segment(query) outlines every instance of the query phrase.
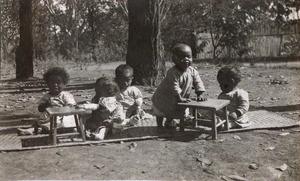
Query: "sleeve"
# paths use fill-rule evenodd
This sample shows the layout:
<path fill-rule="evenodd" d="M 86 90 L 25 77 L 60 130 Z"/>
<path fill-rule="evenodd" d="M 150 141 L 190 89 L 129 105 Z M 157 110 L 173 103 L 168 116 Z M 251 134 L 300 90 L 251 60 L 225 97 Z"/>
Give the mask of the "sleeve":
<path fill-rule="evenodd" d="M 139 106 L 141 106 L 143 103 L 143 97 L 141 92 L 138 88 L 134 87 L 133 92 L 133 97 L 135 101 L 135 104 Z"/>
<path fill-rule="evenodd" d="M 49 102 L 49 99 L 50 97 L 48 93 L 44 95 L 38 102 L 38 106 L 43 105 L 41 104 L 45 104 Z"/>
<path fill-rule="evenodd" d="M 172 87 L 171 92 L 172 95 L 180 95 L 182 91 L 181 87 L 180 89 L 179 80 L 179 76 L 176 76 L 176 70 L 175 72 L 173 68 L 169 69 L 167 73 L 166 78 L 167 81 L 166 81 L 168 85 L 167 84 L 168 88 L 170 86 Z"/>
<path fill-rule="evenodd" d="M 243 90 L 239 91 L 239 92 L 237 96 L 238 102 L 238 106 L 237 111 L 238 111 L 242 114 L 240 115 L 244 115 L 249 109 L 249 97 L 247 92 Z"/>
<path fill-rule="evenodd" d="M 97 96 L 96 98 L 96 94 L 91 100 L 91 103 L 93 103 L 97 104 L 99 102 L 99 98 Z"/>
<path fill-rule="evenodd" d="M 120 104 L 118 104 L 118 105 L 114 111 L 112 112 L 111 119 L 115 122 L 120 122 L 124 120 L 125 119 L 125 115 L 123 111 L 123 106 Z"/>
<path fill-rule="evenodd" d="M 38 105 L 38 111 L 40 112 L 44 112 L 46 108 L 50 106 L 50 103 L 49 98 L 50 100 L 50 95 L 48 94 L 46 94 L 39 100 Z"/>
<path fill-rule="evenodd" d="M 65 92 L 64 96 L 63 97 L 64 104 L 65 106 L 72 105 L 76 105 L 76 102 L 72 94 L 68 92 Z"/>
<path fill-rule="evenodd" d="M 200 92 L 205 92 L 205 88 L 203 83 L 197 70 L 193 69 L 193 85 L 195 89 L 195 92 L 202 91 Z"/>

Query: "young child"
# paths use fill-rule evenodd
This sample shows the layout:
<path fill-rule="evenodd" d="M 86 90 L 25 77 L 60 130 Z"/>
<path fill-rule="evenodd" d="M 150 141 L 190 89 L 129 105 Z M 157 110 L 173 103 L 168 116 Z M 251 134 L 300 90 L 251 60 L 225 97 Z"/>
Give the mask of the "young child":
<path fill-rule="evenodd" d="M 229 128 L 237 128 L 246 127 L 250 125 L 251 123 L 247 115 L 246 114 L 249 108 L 249 102 L 248 93 L 245 91 L 237 87 L 238 84 L 241 80 L 241 76 L 240 72 L 238 68 L 234 66 L 226 66 L 221 68 L 218 72 L 217 77 L 218 82 L 222 91 L 218 97 L 218 99 L 223 99 L 230 100 L 230 103 L 227 108 L 228 108 L 229 120 Z"/>
<path fill-rule="evenodd" d="M 44 95 L 38 103 L 38 111 L 44 113 L 43 115 L 45 119 L 44 120 L 40 120 L 34 123 L 32 127 L 27 129 L 18 129 L 20 135 L 30 135 L 34 133 L 38 134 L 39 133 L 48 133 L 50 128 L 50 121 L 45 113 L 46 108 L 53 107 L 74 106 L 76 103 L 73 95 L 66 91 L 63 91 L 69 80 L 69 75 L 65 69 L 58 67 L 54 67 L 47 70 L 45 74 L 43 75 L 43 79 L 46 83 L 50 91 Z M 65 116 L 63 117 L 58 117 L 58 127 L 71 127 L 75 126 L 75 121 L 73 116 Z"/>
<path fill-rule="evenodd" d="M 195 92 L 197 95 L 197 100 L 200 101 L 206 100 L 205 99 L 202 94 L 205 92 L 205 88 L 199 74 L 195 68 L 191 67 L 192 61 L 192 52 L 190 47 L 185 44 L 179 43 L 174 45 L 172 49 L 172 59 L 175 65 L 168 70 L 166 76 L 156 90 L 152 97 L 153 106 L 152 107 L 154 112 L 156 116 L 158 132 L 162 131 L 163 118 L 166 118 L 165 128 L 173 128 L 174 126 L 172 122 L 173 119 L 182 119 L 188 115 L 188 109 L 180 109 L 177 105 L 178 102 L 188 102 L 191 94 L 192 88 L 194 85 Z"/>
<path fill-rule="evenodd" d="M 143 101 L 143 99 L 141 91 L 136 87 L 131 85 L 133 77 L 133 68 L 128 65 L 123 64 L 119 66 L 118 66 L 115 71 L 115 80 L 120 88 L 120 92 L 118 93 L 116 97 L 117 101 L 121 103 L 122 105 L 127 118 L 131 118 L 135 117 L 138 119 L 142 118 L 145 114 L 141 108 Z"/>
<path fill-rule="evenodd" d="M 95 90 L 96 94 L 92 99 L 92 103 L 78 104 L 77 107 L 92 110 L 92 114 L 90 118 L 86 121 L 85 126 L 87 134 L 87 137 L 93 140 L 103 140 L 107 134 L 112 129 L 113 123 L 119 123 L 123 121 L 124 117 L 123 108 L 121 104 L 116 100 L 115 95 L 119 92 L 119 88 L 117 84 L 112 80 L 106 77 L 102 77 L 96 80 L 95 86 Z"/>

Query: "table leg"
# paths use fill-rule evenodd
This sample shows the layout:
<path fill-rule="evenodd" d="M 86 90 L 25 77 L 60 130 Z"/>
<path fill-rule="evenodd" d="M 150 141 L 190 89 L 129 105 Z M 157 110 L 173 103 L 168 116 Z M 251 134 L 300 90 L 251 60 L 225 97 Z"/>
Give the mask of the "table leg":
<path fill-rule="evenodd" d="M 54 118 L 52 117 L 50 117 L 50 131 L 49 135 L 51 142 L 52 140 L 53 130 L 53 126 Z"/>
<path fill-rule="evenodd" d="M 197 118 L 198 112 L 196 107 L 194 110 L 194 118 L 195 124 L 194 122 L 194 127 L 197 127 L 198 125 L 198 120 L 197 122 L 198 116 Z"/>
<path fill-rule="evenodd" d="M 51 117 L 53 119 L 51 120 L 53 129 L 51 130 L 53 130 L 52 139 L 52 144 L 55 145 L 57 144 L 57 118 L 58 117 L 55 116 Z"/>
<path fill-rule="evenodd" d="M 77 131 L 78 133 L 80 130 L 79 124 L 80 126 L 78 119 L 78 115 L 74 115 L 75 122 Z"/>
<path fill-rule="evenodd" d="M 213 109 L 212 112 L 212 139 L 215 140 L 217 139 L 217 129 L 216 125 L 217 125 L 216 113 Z"/>
<path fill-rule="evenodd" d="M 224 115 L 226 120 L 225 124 L 225 128 L 224 126 L 225 130 L 229 130 L 229 126 L 228 113 L 226 105 L 223 109 L 223 111 L 225 115 Z"/>

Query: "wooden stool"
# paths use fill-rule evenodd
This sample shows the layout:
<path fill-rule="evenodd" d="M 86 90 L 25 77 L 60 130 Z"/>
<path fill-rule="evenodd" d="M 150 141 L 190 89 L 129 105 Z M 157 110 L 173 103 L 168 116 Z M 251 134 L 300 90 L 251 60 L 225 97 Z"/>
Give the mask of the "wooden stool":
<path fill-rule="evenodd" d="M 198 121 L 210 121 L 211 123 L 211 131 L 208 133 L 211 133 L 212 137 L 213 140 L 217 139 L 217 128 L 222 125 L 224 124 L 225 128 L 225 131 L 229 129 L 228 125 L 228 121 L 227 106 L 230 102 L 229 100 L 215 99 L 209 99 L 206 101 L 199 102 L 197 101 L 193 101 L 185 103 L 178 103 L 179 106 L 186 108 L 191 108 L 192 112 L 193 112 L 194 118 L 195 123 L 194 123 L 196 130 L 198 126 Z M 209 111 L 211 116 L 211 120 L 205 119 L 199 119 L 197 109 L 207 110 Z M 222 122 L 217 123 L 216 114 L 217 111 L 221 110 L 222 109 L 223 109 L 225 120 L 220 121 Z M 183 119 L 181 119 L 180 122 L 180 130 L 184 132 L 185 125 L 183 124 L 185 124 Z"/>
<path fill-rule="evenodd" d="M 79 135 L 82 139 L 84 143 L 86 140 L 84 127 L 81 118 L 77 115 L 89 113 L 88 112 L 88 111 L 84 109 L 80 109 L 72 107 L 60 107 L 58 108 L 47 108 L 46 111 L 47 113 L 50 117 L 50 133 L 49 135 L 52 140 L 52 144 L 55 145 L 57 144 L 57 137 L 66 137 L 77 136 Z M 57 134 L 57 117 L 60 116 L 68 116 L 70 115 L 74 115 L 76 126 L 77 133 L 71 133 Z"/>

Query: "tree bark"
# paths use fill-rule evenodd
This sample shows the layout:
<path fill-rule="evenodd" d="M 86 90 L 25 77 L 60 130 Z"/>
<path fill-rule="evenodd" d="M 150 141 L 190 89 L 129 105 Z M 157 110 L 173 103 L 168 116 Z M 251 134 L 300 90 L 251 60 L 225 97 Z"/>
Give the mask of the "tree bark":
<path fill-rule="evenodd" d="M 162 79 L 165 75 L 165 65 L 164 52 L 161 40 L 161 31 L 160 33 L 161 17 L 160 6 L 163 1 L 161 0 L 128 0 L 128 11 L 129 23 L 128 42 L 126 62 L 129 65 L 134 68 L 134 77 L 133 82 L 134 84 L 149 85 L 158 85 Z"/>
<path fill-rule="evenodd" d="M 20 40 L 19 45 L 16 50 L 16 79 L 28 79 L 29 77 L 33 77 L 33 48 L 32 27 L 32 0 L 19 0 L 20 7 L 19 11 L 20 27 Z"/>

